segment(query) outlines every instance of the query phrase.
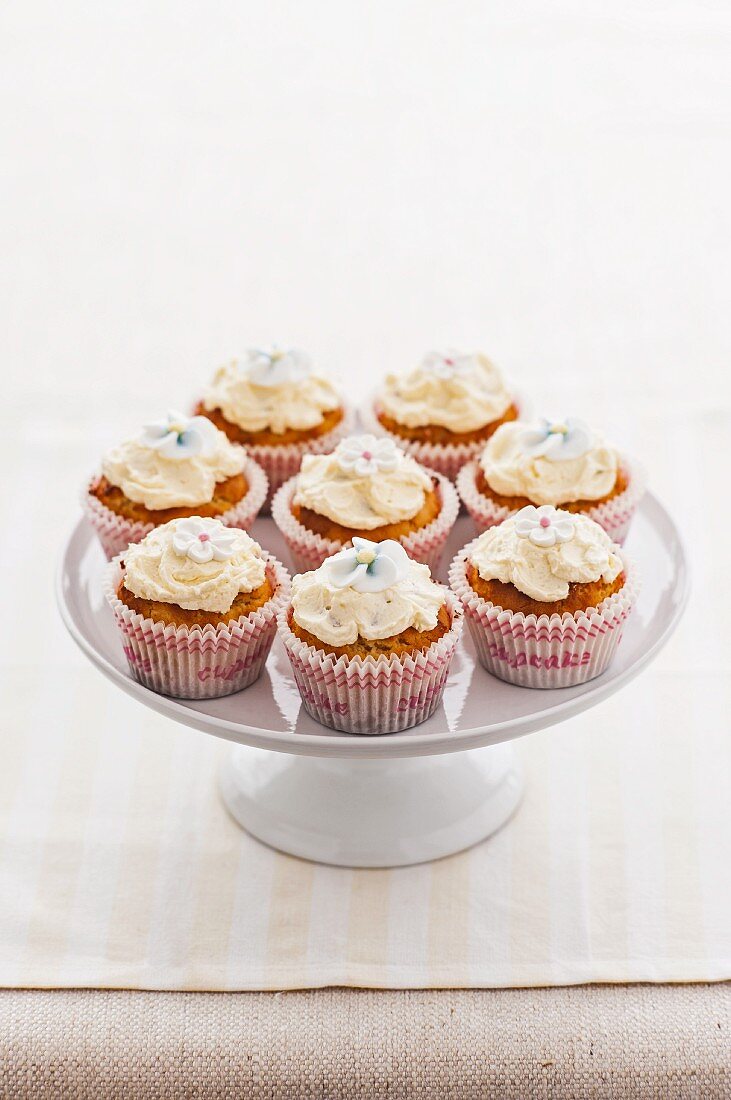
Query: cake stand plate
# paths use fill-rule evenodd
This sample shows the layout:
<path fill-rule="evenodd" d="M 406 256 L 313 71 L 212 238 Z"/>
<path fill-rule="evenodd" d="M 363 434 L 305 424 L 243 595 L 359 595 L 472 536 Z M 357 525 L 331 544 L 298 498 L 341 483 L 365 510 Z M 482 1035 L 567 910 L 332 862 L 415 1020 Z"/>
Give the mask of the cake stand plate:
<path fill-rule="evenodd" d="M 646 666 L 673 633 L 688 595 L 688 564 L 681 537 L 669 514 L 652 494 L 645 495 L 625 548 L 640 568 L 642 591 L 609 671 L 582 686 L 544 692 L 513 686 L 492 677 L 479 665 L 466 628 L 440 706 L 430 720 L 410 730 L 383 736 L 346 734 L 320 726 L 304 710 L 283 648 L 277 638 L 260 681 L 242 692 L 221 699 L 200 702 L 167 698 L 150 691 L 130 676 L 113 616 L 102 597 L 101 578 L 106 562 L 88 522 L 80 519 L 65 545 L 57 579 L 58 602 L 65 625 L 84 653 L 113 683 L 145 705 L 185 725 L 237 743 L 221 772 L 221 790 L 229 811 L 252 835 L 277 848 L 311 860 L 350 866 L 392 866 L 420 862 L 451 854 L 479 841 L 500 827 L 517 807 L 523 788 L 512 740 L 567 719 L 615 693 Z M 289 566 L 291 559 L 272 520 L 258 519 L 250 533 Z M 471 519 L 461 516 L 451 534 L 440 573 L 443 580 L 452 555 L 475 535 Z"/>

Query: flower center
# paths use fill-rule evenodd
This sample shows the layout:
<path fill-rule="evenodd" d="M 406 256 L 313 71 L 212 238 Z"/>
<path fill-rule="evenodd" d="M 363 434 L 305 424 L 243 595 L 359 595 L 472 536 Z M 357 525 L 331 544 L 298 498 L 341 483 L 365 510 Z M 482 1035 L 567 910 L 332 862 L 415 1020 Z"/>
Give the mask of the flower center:
<path fill-rule="evenodd" d="M 377 556 L 375 551 L 371 549 L 366 548 L 358 551 L 356 554 L 356 561 L 360 564 L 371 565 Z"/>
<path fill-rule="evenodd" d="M 541 528 L 546 528 L 550 527 L 551 523 L 550 519 L 544 516 L 539 520 Z"/>
<path fill-rule="evenodd" d="M 367 460 L 371 460 L 373 456 L 371 452 L 365 449 L 362 453 L 362 457 Z"/>
<path fill-rule="evenodd" d="M 204 542 L 210 541 L 210 537 L 207 533 L 202 533 L 198 535 L 198 538 L 201 543 L 206 543 Z"/>
<path fill-rule="evenodd" d="M 560 423 L 558 424 L 552 424 L 550 430 L 551 434 L 559 434 L 564 435 L 568 434 L 568 427 L 564 424 Z"/>

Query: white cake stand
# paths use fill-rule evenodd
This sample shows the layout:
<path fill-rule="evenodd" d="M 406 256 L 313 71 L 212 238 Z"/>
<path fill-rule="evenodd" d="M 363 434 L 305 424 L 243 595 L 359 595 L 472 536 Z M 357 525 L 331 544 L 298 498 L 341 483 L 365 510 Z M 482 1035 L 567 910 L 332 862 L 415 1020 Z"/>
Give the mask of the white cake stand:
<path fill-rule="evenodd" d="M 255 837 L 285 852 L 316 861 L 349 866 L 382 867 L 416 863 L 448 855 L 482 840 L 502 825 L 516 809 L 522 793 L 521 777 L 511 741 L 585 711 L 621 688 L 653 659 L 677 625 L 688 595 L 688 565 L 682 541 L 670 516 L 656 498 L 648 493 L 635 520 L 626 548 L 640 566 L 643 587 L 638 605 L 627 626 L 612 667 L 602 676 L 581 687 L 546 692 L 511 686 L 490 676 L 476 661 L 467 630 L 454 663 L 442 704 L 427 722 L 411 730 L 384 736 L 354 736 L 320 727 L 303 709 L 283 648 L 276 640 L 262 678 L 248 690 L 216 701 L 196 702 L 171 699 L 155 694 L 131 678 L 112 614 L 103 601 L 100 579 L 106 561 L 86 520 L 78 522 L 66 545 L 58 574 L 57 596 L 64 623 L 83 652 L 117 686 L 147 706 L 183 724 L 237 743 L 221 773 L 222 796 L 235 819 Z M 271 519 L 260 519 L 251 534 L 289 565 L 289 555 Z M 442 568 L 443 577 L 452 555 L 474 535 L 472 521 L 462 517 L 453 531 Z"/>

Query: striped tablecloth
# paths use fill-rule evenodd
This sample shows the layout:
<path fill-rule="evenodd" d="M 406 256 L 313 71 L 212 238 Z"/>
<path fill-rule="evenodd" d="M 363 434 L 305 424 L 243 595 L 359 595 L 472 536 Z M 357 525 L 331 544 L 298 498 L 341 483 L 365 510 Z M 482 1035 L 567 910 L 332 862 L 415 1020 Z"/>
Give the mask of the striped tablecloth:
<path fill-rule="evenodd" d="M 692 421 L 692 463 L 673 454 L 651 417 L 643 422 L 643 442 L 662 456 L 655 482 L 685 508 L 684 521 L 693 548 L 695 585 L 691 608 L 673 641 L 650 669 L 618 695 L 584 715 L 519 743 L 529 779 L 524 803 L 511 823 L 485 844 L 434 864 L 395 870 L 344 870 L 311 864 L 271 851 L 242 832 L 229 818 L 218 795 L 214 773 L 227 745 L 164 720 L 117 691 L 89 666 L 64 633 L 53 604 L 51 571 L 73 514 L 82 462 L 73 438 L 44 440 L 20 426 L 9 445 L 28 459 L 2 487 L 5 515 L 23 514 L 23 523 L 6 527 L 0 545 L 4 605 L 13 628 L 3 635 L 4 717 L 0 750 L 0 986 L 89 986 L 205 990 L 280 989 L 337 984 L 379 987 L 518 986 L 591 982 L 718 980 L 731 977 L 731 939 L 728 830 L 731 780 L 729 727 L 731 648 L 725 628 L 729 598 L 717 586 L 725 549 L 704 519 L 706 506 L 722 488 L 720 468 L 709 460 L 728 438 L 729 418 L 708 414 Z M 690 490 L 705 482 L 706 497 Z"/>

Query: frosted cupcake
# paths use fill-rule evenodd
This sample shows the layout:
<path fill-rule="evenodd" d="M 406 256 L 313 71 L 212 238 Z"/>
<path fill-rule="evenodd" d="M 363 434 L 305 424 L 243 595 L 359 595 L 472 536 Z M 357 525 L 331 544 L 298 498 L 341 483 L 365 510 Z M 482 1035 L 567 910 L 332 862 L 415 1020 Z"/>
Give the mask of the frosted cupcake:
<path fill-rule="evenodd" d="M 436 569 L 447 538 L 458 514 L 459 500 L 452 484 L 444 476 L 425 469 L 387 437 L 361 435 L 344 438 L 330 455 L 304 455 L 300 472 L 281 487 L 272 503 L 272 516 L 286 539 L 297 568 L 302 571 L 316 568 L 328 557 L 337 553 L 358 537 L 378 542 L 390 539 L 398 541 L 411 557 Z"/>
<path fill-rule="evenodd" d="M 273 349 L 269 351 L 252 349 L 223 366 L 216 372 L 196 411 L 208 417 L 234 442 L 244 445 L 266 472 L 270 482 L 270 499 L 278 487 L 298 470 L 304 453 L 328 453 L 348 430 L 348 417 L 344 405 L 333 386 L 327 379 L 313 371 L 309 358 L 302 351 Z"/>
<path fill-rule="evenodd" d="M 478 460 L 466 464 L 458 474 L 457 485 L 461 497 L 480 530 L 499 523 L 529 504 L 561 506 L 566 511 L 583 513 L 601 525 L 615 542 L 622 543 L 626 537 L 633 516 L 644 492 L 644 480 L 637 467 L 606 443 L 600 435 L 578 418 L 555 423 L 545 419 L 534 423 L 515 421 L 501 425 L 487 443 Z"/>
<path fill-rule="evenodd" d="M 461 607 L 450 591 L 432 581 L 428 567 L 409 558 L 402 545 L 390 539 L 377 544 L 357 537 L 353 545 L 325 561 L 318 569 L 293 578 L 291 604 L 279 614 L 279 628 L 306 711 L 321 724 L 352 733 L 381 734 L 409 728 L 426 720 L 439 705 L 462 625 Z"/>
<path fill-rule="evenodd" d="M 518 408 L 514 397 L 507 388 L 501 373 L 483 354 L 447 352 L 428 354 L 419 366 L 403 375 L 389 374 L 372 408 L 365 414 L 369 427 L 389 434 L 422 464 L 453 479 L 463 464 L 479 454 L 486 441 L 501 423 L 518 417 Z"/>
<path fill-rule="evenodd" d="M 528 506 L 498 525 L 485 531 L 456 556 L 450 569 L 450 585 L 463 606 L 480 662 L 493 675 L 518 685 L 541 688 L 569 687 L 589 680 L 604 672 L 614 655 L 637 596 L 635 569 L 603 529 L 582 513 L 571 513 L 548 506 Z"/>
<path fill-rule="evenodd" d="M 103 458 L 101 473 L 93 478 L 83 494 L 83 505 L 108 558 L 114 557 L 131 543 L 140 541 L 156 527 L 173 519 L 196 515 L 219 518 L 226 526 L 246 528 L 252 523 L 267 497 L 267 477 L 241 446 L 234 444 L 204 416 L 189 417 L 171 411 L 161 420 L 148 424 L 139 435 L 112 448 Z"/>
<path fill-rule="evenodd" d="M 171 521 L 157 528 L 110 563 L 105 578 L 105 596 L 114 613 L 132 676 L 145 686 L 161 694 L 194 699 L 213 698 L 241 691 L 260 676 L 275 635 L 277 614 L 289 599 L 289 574 L 244 531 L 225 527 L 218 519 L 194 517 Z"/>

